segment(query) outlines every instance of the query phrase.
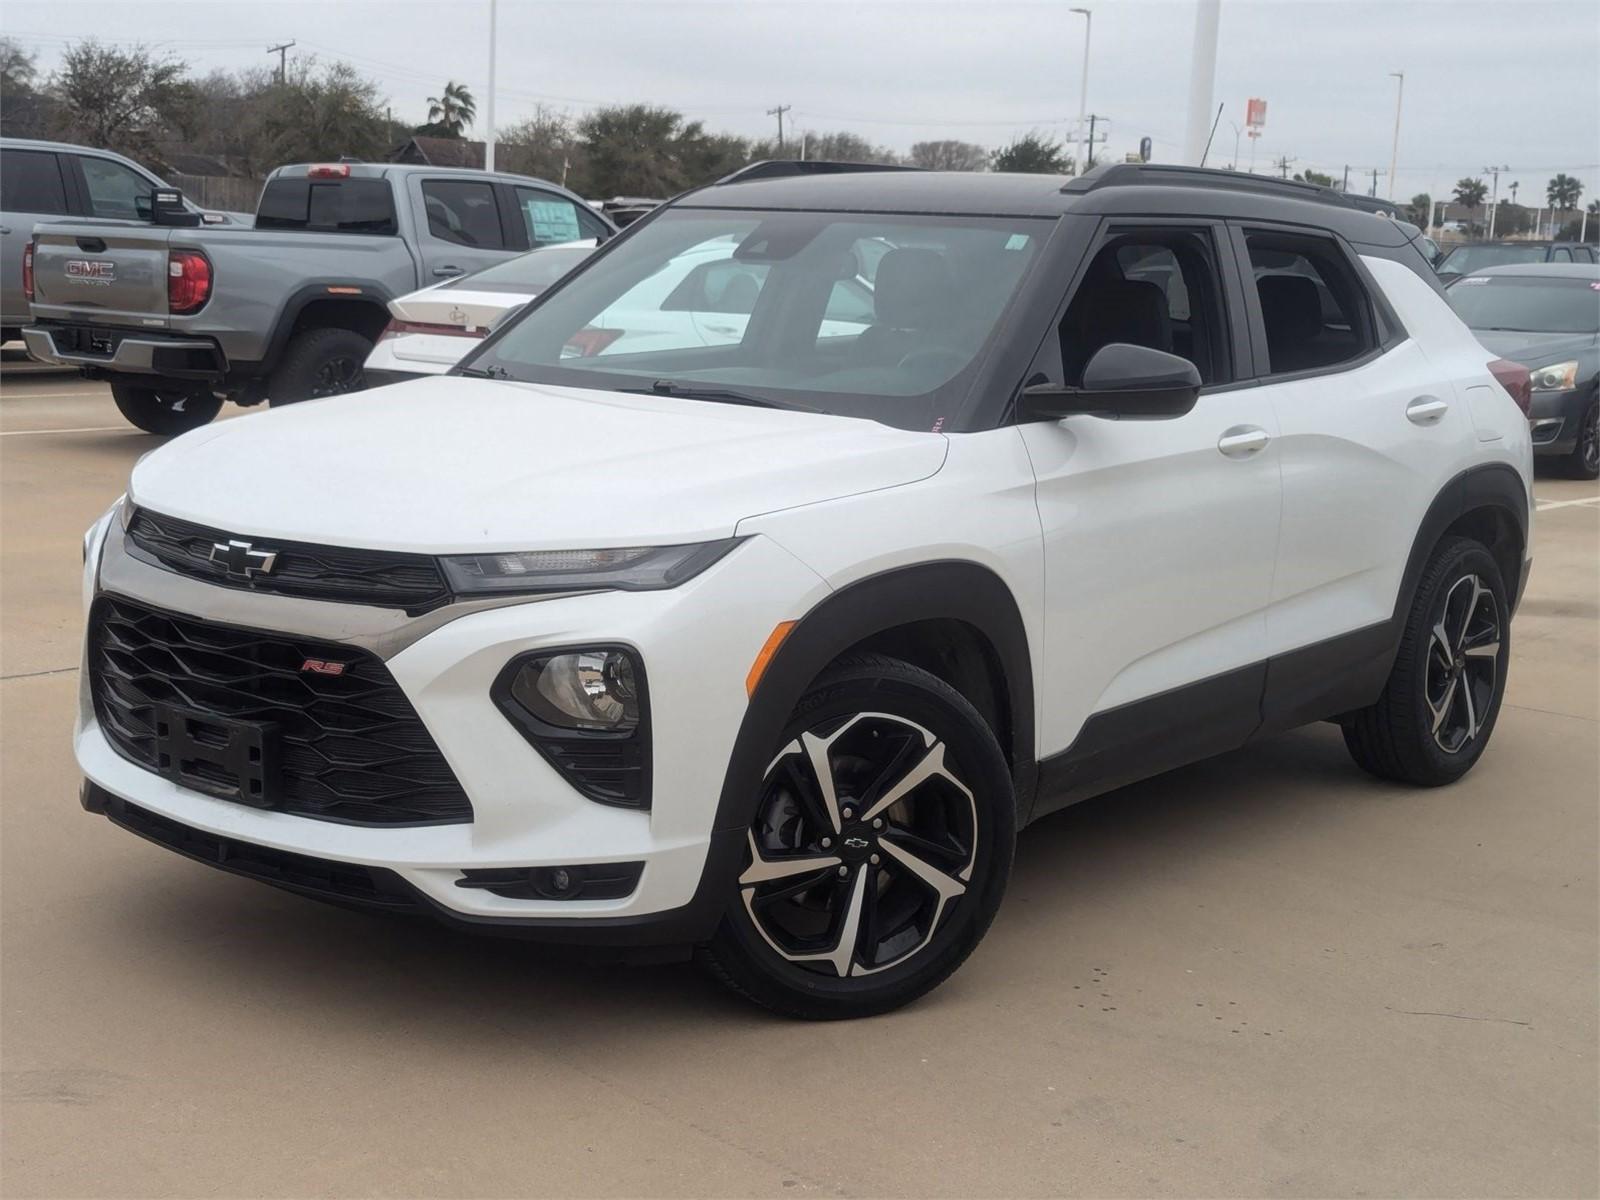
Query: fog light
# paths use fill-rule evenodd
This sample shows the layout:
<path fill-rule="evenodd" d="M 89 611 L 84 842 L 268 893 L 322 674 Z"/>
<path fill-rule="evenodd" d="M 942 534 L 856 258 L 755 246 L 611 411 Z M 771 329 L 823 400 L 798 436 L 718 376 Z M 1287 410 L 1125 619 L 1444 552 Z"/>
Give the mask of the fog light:
<path fill-rule="evenodd" d="M 482 890 L 508 899 L 529 900 L 604 900 L 625 898 L 636 890 L 643 870 L 643 862 L 629 862 L 547 867 L 467 869 L 456 883 L 457 887 Z"/>
<path fill-rule="evenodd" d="M 631 656 L 620 650 L 594 650 L 533 657 L 524 661 L 511 682 L 511 695 L 534 717 L 558 728 L 620 733 L 632 732 L 639 724 L 639 700 L 636 670 Z"/>

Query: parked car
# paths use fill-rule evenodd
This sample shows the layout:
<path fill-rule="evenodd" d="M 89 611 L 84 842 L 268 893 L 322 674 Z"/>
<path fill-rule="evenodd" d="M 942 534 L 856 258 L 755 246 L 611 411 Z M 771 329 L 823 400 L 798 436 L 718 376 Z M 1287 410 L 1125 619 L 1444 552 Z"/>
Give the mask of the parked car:
<path fill-rule="evenodd" d="M 0 341 L 15 341 L 30 318 L 23 280 L 23 256 L 37 223 L 86 217 L 98 220 L 137 223 L 148 219 L 148 211 L 140 212 L 141 201 L 147 203 L 151 189 L 167 185 L 134 161 L 110 152 L 71 144 L 7 137 L 0 139 Z M 249 215 L 207 211 L 189 203 L 186 207 L 209 225 L 249 225 Z"/>
<path fill-rule="evenodd" d="M 1392 221 L 1231 173 L 1115 164 L 1071 180 L 1030 175 L 848 171 L 787 176 L 772 164 L 666 205 L 483 340 L 453 373 L 387 388 L 379 421 L 357 396 L 290 408 L 177 438 L 135 465 L 128 493 L 87 533 L 85 682 L 74 744 L 89 811 L 195 860 L 308 895 L 497 932 L 656 956 L 692 949 L 741 994 L 790 1015 L 833 1019 L 887 1011 L 936 987 L 976 946 L 1002 902 L 1018 828 L 1077 800 L 1306 722 L 1337 719 L 1356 764 L 1382 779 L 1430 787 L 1459 780 L 1486 750 L 1504 693 L 1513 613 L 1528 570 L 1531 455 L 1522 368 L 1497 360 L 1452 313 L 1412 238 Z M 645 282 L 713 249 L 728 278 L 754 278 L 758 291 L 738 339 L 706 341 L 689 324 L 630 353 L 573 357 L 567 348 Z M 825 335 L 828 303 L 874 257 L 871 320 L 849 334 Z M 1129 276 L 1160 259 L 1182 288 Z M 1313 276 L 1339 306 L 1330 321 Z"/>
<path fill-rule="evenodd" d="M 1495 266 L 1541 263 L 1594 263 L 1598 261 L 1595 246 L 1584 243 L 1545 241 L 1495 241 L 1462 243 L 1448 249 L 1438 261 L 1437 270 L 1443 281 Z"/>
<path fill-rule="evenodd" d="M 363 388 L 362 366 L 389 317 L 387 302 L 430 281 L 466 274 L 537 246 L 612 235 L 615 227 L 578 197 L 552 184 L 519 176 L 419 166 L 345 163 L 281 167 L 268 176 L 252 229 L 62 223 L 39 227 L 32 246 L 32 322 L 23 335 L 36 358 L 80 367 L 90 377 L 109 380 L 118 407 L 133 424 L 152 433 L 177 433 L 212 420 L 223 402 L 281 404 Z"/>
<path fill-rule="evenodd" d="M 1570 477 L 1593 480 L 1600 472 L 1600 265 L 1550 263 L 1492 267 L 1455 280 L 1447 291 L 1452 306 L 1488 350 L 1529 367 L 1531 392 L 1529 415 L 1534 452 Z"/>
<path fill-rule="evenodd" d="M 591 201 L 592 205 L 601 211 L 620 228 L 626 227 L 662 204 L 662 200 L 642 197 L 623 197 L 619 196 L 603 201 Z"/>
<path fill-rule="evenodd" d="M 365 362 L 365 377 L 369 387 L 446 371 L 502 320 L 549 287 L 591 253 L 598 241 L 590 239 L 537 249 L 476 272 L 437 283 L 388 302 L 391 318 Z"/>

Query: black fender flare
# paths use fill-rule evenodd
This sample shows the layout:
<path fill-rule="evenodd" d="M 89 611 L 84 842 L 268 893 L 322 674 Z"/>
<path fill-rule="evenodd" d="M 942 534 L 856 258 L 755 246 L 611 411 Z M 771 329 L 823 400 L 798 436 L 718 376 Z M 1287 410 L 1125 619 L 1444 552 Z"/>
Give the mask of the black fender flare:
<path fill-rule="evenodd" d="M 1481 509 L 1500 510 L 1511 520 L 1517 532 L 1520 559 L 1526 559 L 1529 535 L 1528 491 L 1522 476 L 1507 463 L 1492 463 L 1470 468 L 1454 477 L 1440 490 L 1420 523 L 1405 569 L 1391 620 L 1394 647 L 1396 651 L 1423 571 L 1429 556 L 1447 529 L 1467 513 Z M 1510 592 L 1513 611 L 1519 601 L 1522 581 L 1522 561 L 1517 561 L 1506 574 L 1505 583 Z"/>
<path fill-rule="evenodd" d="M 259 364 L 259 371 L 265 375 L 276 367 L 286 347 L 295 324 L 303 312 L 311 303 L 324 300 L 365 303 L 387 314 L 390 296 L 386 288 L 374 281 L 358 279 L 326 279 L 306 283 L 298 287 L 286 297 L 274 320 L 272 333 Z M 329 292 L 331 288 L 360 288 L 359 294 Z"/>

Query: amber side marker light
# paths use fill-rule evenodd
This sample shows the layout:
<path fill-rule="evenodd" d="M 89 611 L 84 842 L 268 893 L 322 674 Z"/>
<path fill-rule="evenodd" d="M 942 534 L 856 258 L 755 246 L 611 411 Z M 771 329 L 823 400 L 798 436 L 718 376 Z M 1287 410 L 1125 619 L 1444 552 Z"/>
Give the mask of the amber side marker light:
<path fill-rule="evenodd" d="M 772 658 L 797 623 L 791 620 L 779 623 L 766 640 L 754 661 L 746 680 L 747 697 L 752 697 Z"/>

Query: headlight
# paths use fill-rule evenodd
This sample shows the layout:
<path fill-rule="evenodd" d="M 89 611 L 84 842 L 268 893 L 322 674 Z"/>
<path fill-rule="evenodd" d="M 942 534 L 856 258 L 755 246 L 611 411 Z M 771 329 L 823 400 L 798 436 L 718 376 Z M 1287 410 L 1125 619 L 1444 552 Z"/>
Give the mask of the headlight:
<path fill-rule="evenodd" d="M 528 593 L 601 589 L 648 590 L 671 588 L 697 575 L 730 551 L 742 539 L 734 538 L 677 546 L 502 553 L 443 557 L 442 562 L 449 582 L 456 594 L 517 592 Z"/>
<path fill-rule="evenodd" d="M 1531 389 L 1536 392 L 1569 390 L 1575 387 L 1578 364 L 1576 360 L 1530 370 Z"/>
<path fill-rule="evenodd" d="M 637 808 L 650 807 L 648 700 L 643 666 L 633 650 L 623 646 L 600 645 L 556 648 L 521 655 L 509 662 L 490 689 L 493 700 L 526 740 L 581 794 L 600 803 Z"/>

